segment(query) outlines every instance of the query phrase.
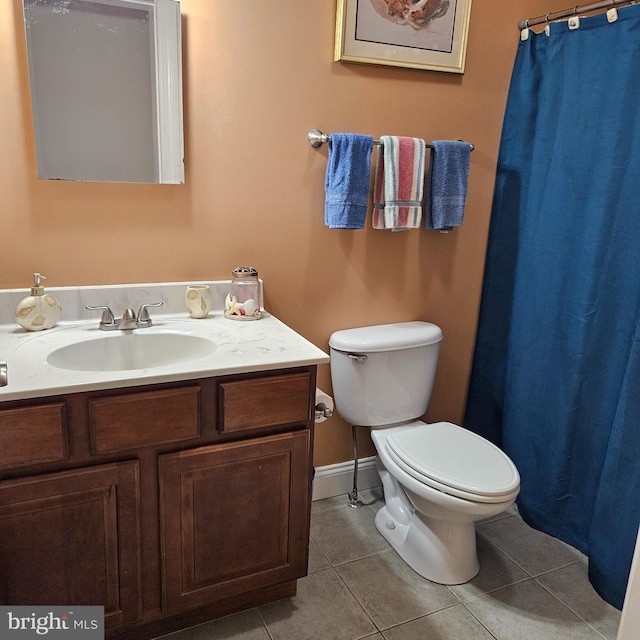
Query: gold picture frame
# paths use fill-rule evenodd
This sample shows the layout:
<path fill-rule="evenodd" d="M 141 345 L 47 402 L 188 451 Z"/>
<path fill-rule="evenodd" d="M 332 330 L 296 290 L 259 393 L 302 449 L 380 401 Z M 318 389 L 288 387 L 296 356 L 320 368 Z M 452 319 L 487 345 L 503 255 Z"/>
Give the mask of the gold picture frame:
<path fill-rule="evenodd" d="M 334 60 L 359 63 L 384 65 L 464 74 L 471 5 L 471 0 L 338 0 Z"/>

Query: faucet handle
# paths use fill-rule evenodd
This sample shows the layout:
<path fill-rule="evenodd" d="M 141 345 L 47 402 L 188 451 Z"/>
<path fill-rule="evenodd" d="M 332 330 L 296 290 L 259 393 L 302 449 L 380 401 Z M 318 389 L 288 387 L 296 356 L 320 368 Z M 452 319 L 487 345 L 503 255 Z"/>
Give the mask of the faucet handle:
<path fill-rule="evenodd" d="M 116 321 L 113 313 L 108 306 L 93 306 L 87 305 L 84 307 L 88 310 L 103 310 L 99 327 L 101 330 L 105 330 L 116 329 L 118 325 Z"/>
<path fill-rule="evenodd" d="M 137 323 L 138 327 L 142 328 L 151 327 L 152 325 L 152 321 L 149 315 L 148 311 L 148 307 L 158 307 L 163 305 L 162 301 L 155 303 L 148 303 L 141 305 L 139 311 L 138 310 Z"/>

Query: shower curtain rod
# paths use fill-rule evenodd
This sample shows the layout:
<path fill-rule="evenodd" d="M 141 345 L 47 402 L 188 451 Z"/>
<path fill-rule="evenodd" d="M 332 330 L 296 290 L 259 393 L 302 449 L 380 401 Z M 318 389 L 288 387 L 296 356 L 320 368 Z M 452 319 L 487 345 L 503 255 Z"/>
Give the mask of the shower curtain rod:
<path fill-rule="evenodd" d="M 635 4 L 636 0 L 603 0 L 592 4 L 583 5 L 533 18 L 520 20 L 518 24 L 518 29 L 521 30 L 535 25 L 544 24 L 582 14 L 603 9 L 608 9 L 623 5 Z"/>

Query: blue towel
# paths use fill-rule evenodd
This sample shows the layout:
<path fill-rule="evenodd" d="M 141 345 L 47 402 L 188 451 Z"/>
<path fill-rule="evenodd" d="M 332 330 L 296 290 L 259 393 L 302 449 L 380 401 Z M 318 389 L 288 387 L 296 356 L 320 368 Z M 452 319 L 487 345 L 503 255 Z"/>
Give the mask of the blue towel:
<path fill-rule="evenodd" d="M 325 225 L 333 229 L 364 229 L 369 199 L 371 156 L 373 148 L 373 137 L 368 135 L 332 133 L 330 142 L 325 182 Z"/>
<path fill-rule="evenodd" d="M 433 142 L 429 173 L 429 192 L 427 204 L 426 228 L 448 232 L 454 227 L 462 225 L 467 191 L 471 146 L 468 142 L 438 140 Z"/>

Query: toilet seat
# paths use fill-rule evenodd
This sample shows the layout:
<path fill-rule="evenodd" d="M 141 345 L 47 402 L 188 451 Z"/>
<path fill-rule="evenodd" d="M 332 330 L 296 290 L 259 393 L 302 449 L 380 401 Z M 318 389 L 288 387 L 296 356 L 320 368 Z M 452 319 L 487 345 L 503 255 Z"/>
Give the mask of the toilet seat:
<path fill-rule="evenodd" d="M 477 434 L 448 422 L 429 424 L 421 423 L 403 428 L 396 428 L 387 435 L 385 446 L 387 452 L 394 462 L 404 471 L 420 482 L 448 494 L 476 502 L 493 503 L 503 502 L 518 492 L 520 484 L 519 474 L 513 462 L 497 447 Z"/>

